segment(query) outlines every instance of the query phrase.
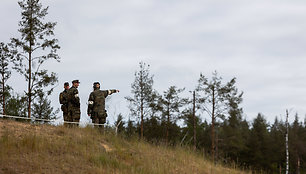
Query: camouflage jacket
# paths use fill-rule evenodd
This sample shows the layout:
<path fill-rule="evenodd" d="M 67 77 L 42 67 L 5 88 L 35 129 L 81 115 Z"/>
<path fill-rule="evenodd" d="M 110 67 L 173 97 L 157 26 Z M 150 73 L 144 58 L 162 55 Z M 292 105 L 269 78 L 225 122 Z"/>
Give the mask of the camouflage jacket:
<path fill-rule="evenodd" d="M 68 107 L 75 107 L 80 108 L 80 101 L 78 89 L 76 87 L 72 86 L 68 91 Z"/>
<path fill-rule="evenodd" d="M 60 105 L 61 104 L 67 106 L 68 106 L 68 90 L 65 89 L 64 91 L 60 93 L 59 98 Z"/>
<path fill-rule="evenodd" d="M 89 115 L 93 113 L 105 113 L 105 98 L 109 95 L 116 93 L 116 90 L 103 90 L 97 89 L 90 93 L 90 95 L 88 101 L 88 105 L 87 114 Z"/>

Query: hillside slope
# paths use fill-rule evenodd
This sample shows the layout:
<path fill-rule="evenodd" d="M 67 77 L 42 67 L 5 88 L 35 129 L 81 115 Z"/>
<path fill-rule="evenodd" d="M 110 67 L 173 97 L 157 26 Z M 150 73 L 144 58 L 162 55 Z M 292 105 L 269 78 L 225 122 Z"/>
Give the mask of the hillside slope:
<path fill-rule="evenodd" d="M 211 163 L 189 150 L 181 147 L 171 148 L 160 146 L 154 146 L 147 143 L 134 140 L 127 141 L 108 133 L 102 135 L 97 129 L 91 128 L 68 128 L 61 126 L 35 125 L 8 120 L 4 120 L 0 119 L 0 173 L 32 173 L 42 173 L 46 174 L 65 173 L 75 174 L 84 173 L 92 174 L 97 173 L 113 173 L 132 174 L 136 173 L 149 174 L 157 174 L 176 173 L 180 174 L 187 173 L 198 173 L 200 174 L 219 173 L 241 174 L 245 172 L 226 168 L 220 166 L 212 167 Z"/>

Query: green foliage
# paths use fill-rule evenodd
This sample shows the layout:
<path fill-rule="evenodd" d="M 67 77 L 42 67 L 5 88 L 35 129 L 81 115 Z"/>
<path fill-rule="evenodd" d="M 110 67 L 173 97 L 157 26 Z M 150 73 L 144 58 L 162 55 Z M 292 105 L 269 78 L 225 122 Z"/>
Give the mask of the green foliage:
<path fill-rule="evenodd" d="M 35 118 L 42 119 L 46 119 L 48 120 L 55 119 L 57 114 L 59 113 L 59 110 L 55 111 L 54 113 L 53 108 L 51 105 L 51 101 L 48 99 L 46 94 L 42 91 L 38 91 L 37 103 L 36 101 L 33 105 L 33 115 Z"/>
<path fill-rule="evenodd" d="M 266 121 L 266 120 L 262 114 L 258 114 L 258 115 L 254 120 L 252 127 L 247 145 L 249 149 L 249 154 L 252 158 L 249 159 L 249 163 L 254 167 L 259 170 L 264 169 L 268 170 L 270 162 L 268 154 L 269 146 L 270 145 L 268 139 L 268 125 Z"/>
<path fill-rule="evenodd" d="M 6 114 L 8 115 L 17 116 L 21 116 L 21 117 L 26 115 L 27 105 L 27 101 L 26 97 L 18 94 L 14 95 L 10 95 L 8 99 L 7 98 L 6 110 Z"/>
<path fill-rule="evenodd" d="M 162 124 L 163 122 L 166 128 L 166 142 L 168 142 L 168 138 L 172 136 L 169 134 L 174 134 L 174 132 L 170 129 L 176 130 L 175 126 L 176 124 L 177 119 L 180 118 L 180 111 L 186 102 L 187 99 L 180 98 L 179 95 L 180 93 L 184 91 L 184 89 L 177 89 L 177 87 L 175 86 L 170 86 L 168 90 L 164 91 L 164 95 L 161 99 L 162 108 L 161 106 L 162 116 Z"/>
<path fill-rule="evenodd" d="M 122 114 L 119 114 L 116 121 L 115 121 L 114 125 L 116 128 L 116 132 L 119 133 L 123 132 L 124 130 L 124 128 L 125 122 L 124 122 Z"/>
<path fill-rule="evenodd" d="M 0 102 L 2 106 L 2 114 L 6 114 L 5 111 L 7 99 L 9 96 L 9 92 L 10 88 L 11 87 L 6 84 L 7 80 L 11 77 L 11 69 L 10 65 L 14 62 L 14 57 L 10 50 L 9 49 L 8 45 L 7 45 L 2 42 L 0 42 L 0 73 L 1 77 L 0 82 L 0 95 L 1 99 Z"/>
<path fill-rule="evenodd" d="M 156 101 L 152 98 L 153 91 L 153 77 L 154 76 L 150 75 L 149 68 L 150 66 L 145 64 L 144 62 L 140 62 L 139 65 L 139 71 L 135 72 L 135 79 L 131 86 L 132 89 L 131 92 L 133 95 L 133 97 L 125 97 L 126 99 L 129 103 L 129 108 L 132 116 L 135 116 L 141 119 L 141 124 L 140 135 L 142 139 L 143 137 L 144 128 L 143 126 L 144 122 L 144 118 L 149 115 L 151 108 L 152 101 Z"/>
<path fill-rule="evenodd" d="M 17 60 L 15 63 L 15 68 L 19 73 L 25 77 L 25 79 L 28 83 L 28 91 L 25 93 L 28 99 L 29 116 L 30 118 L 31 104 L 38 101 L 33 100 L 40 95 L 40 91 L 45 88 L 51 85 L 55 85 L 58 80 L 55 72 L 49 73 L 46 69 L 41 69 L 41 66 L 48 60 L 54 60 L 59 61 L 60 59 L 56 52 L 60 48 L 57 43 L 57 39 L 53 38 L 54 34 L 54 28 L 56 24 L 55 22 L 44 22 L 44 19 L 48 13 L 48 7 L 43 8 L 41 3 L 37 0 L 23 0 L 18 3 L 21 9 L 21 20 L 19 23 L 19 32 L 22 36 L 19 38 L 11 38 L 11 45 L 14 50 L 15 56 Z M 50 95 L 54 88 L 51 88 L 44 92 Z"/>
<path fill-rule="evenodd" d="M 135 79 L 131 86 L 132 89 L 131 92 L 133 95 L 133 97 L 126 97 L 126 100 L 130 103 L 129 108 L 131 112 L 132 115 L 140 117 L 141 113 L 140 113 L 142 108 L 145 112 L 142 114 L 148 115 L 149 109 L 150 109 L 151 97 L 153 90 L 153 75 L 150 75 L 150 71 L 149 68 L 150 66 L 143 62 L 139 62 L 139 71 L 135 72 Z"/>

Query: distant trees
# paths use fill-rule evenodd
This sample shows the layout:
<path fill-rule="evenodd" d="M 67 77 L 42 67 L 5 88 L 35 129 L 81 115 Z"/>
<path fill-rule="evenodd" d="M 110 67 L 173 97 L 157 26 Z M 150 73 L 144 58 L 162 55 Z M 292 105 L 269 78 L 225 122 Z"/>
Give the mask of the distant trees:
<path fill-rule="evenodd" d="M 146 67 L 146 71 L 135 73 L 135 80 L 132 87 L 133 98 L 127 96 L 131 110 L 131 115 L 140 116 L 142 111 L 144 116 L 143 125 L 133 122 L 129 120 L 123 130 L 125 137 L 130 137 L 137 132 L 141 132 L 142 126 L 146 127 L 143 136 L 148 141 L 155 144 L 166 142 L 171 145 L 179 144 L 184 145 L 195 145 L 197 151 L 205 154 L 205 156 L 210 155 L 215 162 L 221 163 L 234 164 L 242 168 L 250 169 L 256 172 L 280 173 L 285 171 L 286 164 L 285 141 L 286 126 L 284 122 L 276 119 L 273 124 L 269 124 L 263 114 L 259 113 L 255 119 L 248 122 L 243 115 L 243 108 L 240 106 L 243 100 L 243 92 L 239 91 L 236 85 L 236 77 L 224 83 L 221 77 L 215 71 L 210 79 L 201 74 L 197 85 L 194 98 L 190 96 L 188 100 L 184 98 L 184 88 L 180 89 L 175 86 L 171 86 L 160 95 L 157 91 L 153 89 L 153 75 L 149 75 L 149 66 L 142 62 L 140 68 Z M 306 162 L 306 118 L 303 125 L 296 115 L 295 121 L 289 127 L 290 173 L 305 173 Z M 145 93 L 140 93 L 141 89 L 150 89 Z M 141 109 L 141 95 L 143 99 L 143 109 Z M 204 116 L 210 116 L 211 120 L 206 120 Z M 192 144 L 193 139 L 197 140 Z M 141 80 L 139 79 L 150 79 L 148 80 Z M 146 82 L 146 84 L 139 82 Z"/>
<path fill-rule="evenodd" d="M 46 70 L 41 68 L 42 64 L 46 61 L 51 59 L 59 61 L 60 59 L 56 52 L 60 48 L 57 43 L 57 39 L 53 38 L 54 34 L 54 28 L 56 24 L 55 22 L 43 22 L 44 18 L 48 13 L 48 7 L 43 8 L 41 3 L 37 0 L 23 0 L 18 3 L 22 11 L 21 14 L 21 20 L 19 23 L 20 27 L 18 31 L 20 32 L 21 36 L 20 38 L 11 38 L 11 44 L 15 51 L 15 56 L 18 61 L 18 65 L 16 68 L 19 73 L 23 75 L 28 83 L 28 91 L 26 92 L 28 108 L 28 117 L 31 117 L 31 105 L 36 97 L 39 97 L 39 92 L 45 87 L 50 85 L 54 85 L 57 81 L 57 77 L 54 72 L 50 73 Z M 52 88 L 45 93 L 49 94 L 52 92 Z"/>
<path fill-rule="evenodd" d="M 122 114 L 119 114 L 117 118 L 117 119 L 114 124 L 116 131 L 116 135 L 121 132 L 123 132 L 124 128 L 124 124 L 126 123 L 124 123 Z"/>
<path fill-rule="evenodd" d="M 301 164 L 305 163 L 306 151 L 306 131 L 305 127 L 299 120 L 298 114 L 295 115 L 295 119 L 294 121 L 290 127 L 289 132 L 289 141 L 290 161 L 290 171 L 293 171 L 294 173 L 301 174 L 305 172 L 305 170 L 304 166 L 303 168 Z M 300 171 L 303 170 L 304 170 L 304 171 Z"/>
<path fill-rule="evenodd" d="M 266 120 L 262 114 L 258 114 L 253 123 L 250 132 L 249 140 L 247 145 L 249 149 L 248 154 L 253 157 L 249 159 L 249 163 L 254 167 L 259 170 L 262 169 L 268 169 L 270 163 L 268 155 L 269 146 L 268 127 L 267 121 Z"/>

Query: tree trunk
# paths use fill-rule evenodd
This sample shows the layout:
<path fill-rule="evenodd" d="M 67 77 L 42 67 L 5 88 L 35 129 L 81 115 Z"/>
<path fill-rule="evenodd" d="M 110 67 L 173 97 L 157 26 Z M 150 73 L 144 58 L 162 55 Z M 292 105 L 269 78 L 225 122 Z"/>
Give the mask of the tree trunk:
<path fill-rule="evenodd" d="M 167 113 L 167 118 L 166 133 L 166 145 L 168 145 L 169 130 L 170 122 L 170 112 L 169 107 L 170 107 L 168 104 Z"/>
<path fill-rule="evenodd" d="M 211 145 L 212 161 L 214 165 L 215 163 L 215 140 L 214 135 L 215 137 L 214 133 L 215 134 L 214 130 L 215 114 L 215 90 L 213 87 L 212 106 L 212 122 L 211 135 L 212 147 Z"/>
<path fill-rule="evenodd" d="M 4 77 L 4 71 L 2 74 L 2 97 L 3 109 L 3 113 L 1 114 L 5 115 L 5 86 L 4 82 L 5 84 Z"/>
<path fill-rule="evenodd" d="M 195 91 L 193 91 L 193 134 L 194 146 L 194 150 L 196 150 L 196 125 L 195 110 Z"/>
<path fill-rule="evenodd" d="M 31 75 L 31 67 L 32 67 L 31 63 L 32 59 L 31 61 L 32 51 L 32 41 L 33 43 L 32 38 L 33 40 L 31 33 L 32 35 L 32 24 L 33 26 L 32 21 L 33 9 L 32 9 L 33 7 L 31 6 L 31 17 L 29 23 L 30 27 L 30 31 L 28 32 L 30 32 L 29 47 L 30 48 L 28 54 L 29 52 L 29 70 L 28 74 L 29 72 L 28 85 L 28 118 L 31 118 L 31 100 L 32 96 L 31 93 L 31 82 L 32 78 Z"/>
<path fill-rule="evenodd" d="M 300 157 L 298 155 L 297 162 L 297 174 L 300 174 Z"/>
<path fill-rule="evenodd" d="M 31 54 L 32 46 L 30 42 L 29 60 L 29 72 L 28 87 L 28 118 L 32 117 L 31 116 L 31 96 L 32 98 L 31 93 Z"/>
<path fill-rule="evenodd" d="M 143 119 L 144 115 L 143 106 L 143 100 L 141 100 L 141 109 L 140 107 L 141 111 L 141 139 L 143 139 Z"/>

